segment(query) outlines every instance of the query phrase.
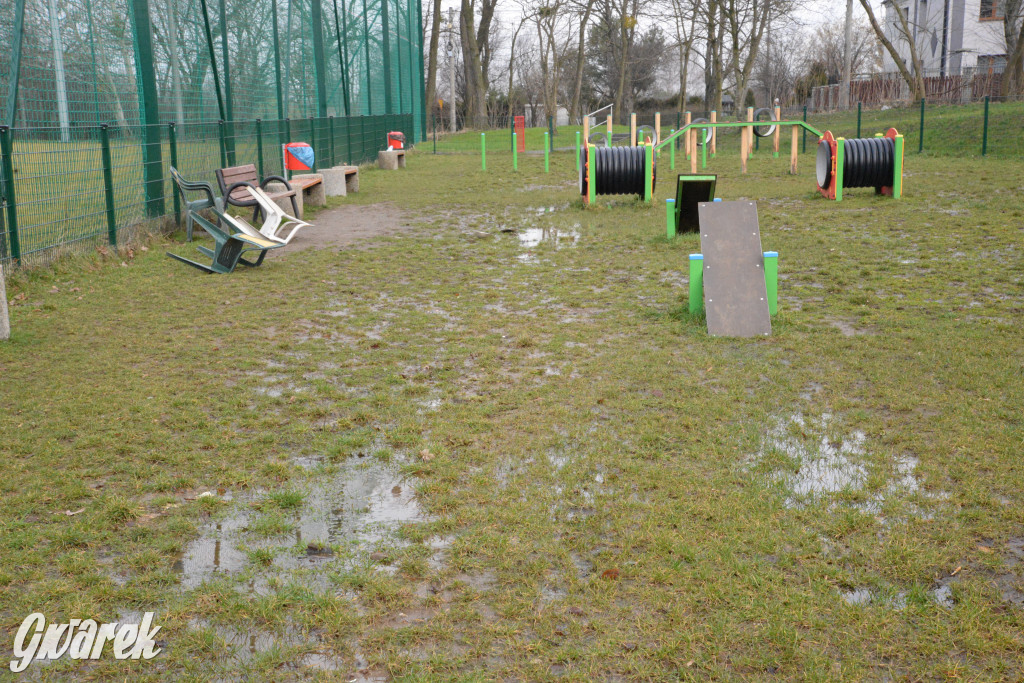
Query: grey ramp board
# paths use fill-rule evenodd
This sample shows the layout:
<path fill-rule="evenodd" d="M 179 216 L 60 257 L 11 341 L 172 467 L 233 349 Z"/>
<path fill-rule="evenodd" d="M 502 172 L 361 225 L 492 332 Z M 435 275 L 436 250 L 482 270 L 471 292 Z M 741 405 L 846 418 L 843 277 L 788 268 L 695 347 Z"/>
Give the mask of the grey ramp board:
<path fill-rule="evenodd" d="M 703 276 L 705 309 L 709 334 L 716 336 L 745 337 L 763 336 L 771 334 L 771 322 L 763 269 L 763 253 L 760 240 L 756 203 L 752 201 L 733 201 L 729 202 L 702 202 L 698 204 L 704 271 Z"/>

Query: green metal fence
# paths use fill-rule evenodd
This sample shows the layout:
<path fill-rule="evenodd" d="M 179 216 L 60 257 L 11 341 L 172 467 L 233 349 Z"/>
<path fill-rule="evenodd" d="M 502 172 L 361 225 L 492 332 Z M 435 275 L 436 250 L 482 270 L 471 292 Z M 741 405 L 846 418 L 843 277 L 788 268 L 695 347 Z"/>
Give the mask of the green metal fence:
<path fill-rule="evenodd" d="M 84 242 L 117 244 L 124 240 L 125 233 L 161 216 L 174 216 L 180 209 L 168 175 L 147 183 L 145 145 L 155 139 L 165 163 L 174 165 L 187 179 L 211 181 L 216 188 L 215 169 L 234 164 L 254 163 L 263 175 L 283 175 L 281 142 L 302 139 L 315 147 L 316 169 L 344 163 L 357 164 L 375 159 L 388 131 L 401 130 L 410 140 L 415 126 L 412 114 L 389 115 L 315 118 L 295 120 L 237 121 L 230 128 L 223 123 L 165 124 L 148 131 L 145 127 L 79 126 L 69 141 L 61 141 L 59 128 L 14 129 L 0 126 L 0 165 L 4 170 L 6 203 L 0 213 L 0 262 L 25 260 Z"/>

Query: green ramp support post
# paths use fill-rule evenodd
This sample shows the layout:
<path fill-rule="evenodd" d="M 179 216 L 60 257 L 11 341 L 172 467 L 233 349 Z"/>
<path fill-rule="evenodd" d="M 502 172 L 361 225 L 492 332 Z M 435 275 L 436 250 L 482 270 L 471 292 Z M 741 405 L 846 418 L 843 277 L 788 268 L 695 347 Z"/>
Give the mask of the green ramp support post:
<path fill-rule="evenodd" d="M 896 135 L 894 141 L 894 168 L 893 191 L 893 198 L 897 199 L 901 198 L 902 192 L 902 182 L 904 155 L 904 137 L 901 135 Z"/>
<path fill-rule="evenodd" d="M 482 171 L 486 171 L 486 140 L 485 133 L 481 133 L 481 161 Z"/>
<path fill-rule="evenodd" d="M 17 263 L 21 259 L 20 239 L 18 229 L 17 206 L 15 195 L 15 181 L 14 176 L 12 135 L 10 127 L 5 125 L 0 125 L 0 166 L 3 185 L 2 193 L 6 205 L 7 227 L 7 235 L 0 235 L 0 245 L 3 245 L 5 239 L 9 240 L 10 257 Z M 2 229 L 2 221 L 0 221 L 0 229 Z"/>
<path fill-rule="evenodd" d="M 675 199 L 670 198 L 666 200 L 666 237 L 670 239 L 675 238 L 677 233 L 676 229 L 675 214 Z"/>
<path fill-rule="evenodd" d="M 580 155 L 581 139 L 581 135 L 580 131 L 576 131 L 575 135 L 576 169 L 578 172 L 580 169 Z"/>
<path fill-rule="evenodd" d="M 842 201 L 842 193 L 844 177 L 845 138 L 840 137 L 836 139 L 837 146 L 836 165 L 836 194 L 835 201 Z"/>
<path fill-rule="evenodd" d="M 689 313 L 692 315 L 698 315 L 704 311 L 703 292 L 703 254 L 689 254 Z"/>
<path fill-rule="evenodd" d="M 550 154 L 549 143 L 550 138 L 549 133 L 545 130 L 544 137 L 544 163 L 545 173 L 549 173 L 549 158 Z"/>
<path fill-rule="evenodd" d="M 512 151 L 513 171 L 517 171 L 518 167 L 518 158 L 517 145 L 516 134 L 514 131 L 512 134 Z"/>
<path fill-rule="evenodd" d="M 674 142 L 669 146 L 670 150 L 670 170 L 675 170 L 675 153 L 676 143 Z M 670 137 L 675 134 L 675 129 L 670 130 Z"/>
<path fill-rule="evenodd" d="M 645 145 L 644 186 L 644 202 L 650 202 L 652 198 L 653 188 L 652 189 L 653 159 L 653 144 L 649 143 Z"/>
<path fill-rule="evenodd" d="M 595 173 L 596 162 L 595 158 L 596 154 L 596 146 L 588 144 L 588 165 L 587 169 L 588 179 L 588 206 L 592 206 L 596 200 L 596 171 Z"/>
<path fill-rule="evenodd" d="M 101 124 L 100 128 L 101 146 L 101 157 L 103 169 L 104 194 L 109 243 L 116 248 L 117 242 L 117 236 L 115 206 L 112 173 L 112 164 L 110 146 L 108 124 Z"/>
<path fill-rule="evenodd" d="M 776 315 L 778 308 L 778 297 L 777 293 L 778 281 L 778 253 L 774 251 L 765 251 L 763 254 L 765 279 L 770 315 Z"/>

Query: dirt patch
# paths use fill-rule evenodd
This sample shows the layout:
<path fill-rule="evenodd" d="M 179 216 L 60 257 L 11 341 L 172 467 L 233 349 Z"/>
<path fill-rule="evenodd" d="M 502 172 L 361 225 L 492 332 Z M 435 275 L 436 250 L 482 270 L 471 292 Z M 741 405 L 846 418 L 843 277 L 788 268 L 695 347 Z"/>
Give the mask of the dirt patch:
<path fill-rule="evenodd" d="M 311 221 L 313 225 L 301 229 L 292 242 L 282 249 L 270 252 L 269 257 L 281 256 L 306 249 L 349 245 L 406 232 L 414 227 L 415 223 L 410 216 L 390 202 L 366 205 L 345 205 L 322 211 Z"/>

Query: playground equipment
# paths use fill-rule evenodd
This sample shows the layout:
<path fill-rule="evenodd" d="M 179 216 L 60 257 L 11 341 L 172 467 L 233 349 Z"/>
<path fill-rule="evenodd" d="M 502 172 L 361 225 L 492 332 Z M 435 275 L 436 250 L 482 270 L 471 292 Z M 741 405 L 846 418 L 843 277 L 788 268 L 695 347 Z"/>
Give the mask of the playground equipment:
<path fill-rule="evenodd" d="M 681 232 L 698 232 L 699 226 L 698 203 L 703 202 L 721 201 L 714 198 L 717 179 L 717 175 L 688 175 L 682 174 L 678 176 L 676 198 L 666 200 L 666 225 L 667 237 L 671 239 Z"/>
<path fill-rule="evenodd" d="M 698 253 L 689 255 L 690 266 L 689 275 L 689 313 L 694 316 L 704 312 L 703 262 L 704 258 L 703 254 Z M 763 267 L 770 315 L 775 316 L 778 311 L 778 251 L 764 251 L 763 256 Z"/>
<path fill-rule="evenodd" d="M 874 187 L 877 194 L 901 198 L 902 189 L 904 139 L 894 128 L 890 128 L 885 135 L 879 135 L 873 138 L 853 139 L 835 138 L 830 131 L 826 131 L 819 142 L 816 159 L 816 179 L 819 192 L 828 199 L 842 201 L 843 188 Z"/>
<path fill-rule="evenodd" d="M 598 195 L 633 194 L 640 196 L 644 201 L 650 201 L 655 188 L 656 166 L 653 143 L 649 142 L 641 146 L 631 147 L 610 147 L 604 148 L 591 144 L 586 145 L 581 151 L 579 179 L 579 189 L 585 205 L 593 203 Z"/>
<path fill-rule="evenodd" d="M 690 303 L 691 312 L 703 300 L 709 334 L 717 336 L 752 337 L 769 335 L 771 331 L 771 308 L 766 267 L 770 260 L 773 273 L 771 288 L 777 292 L 777 253 L 763 252 L 761 248 L 756 203 L 752 201 L 702 202 L 698 204 L 702 254 L 691 254 Z M 695 297 L 695 286 L 703 289 L 703 297 Z"/>

